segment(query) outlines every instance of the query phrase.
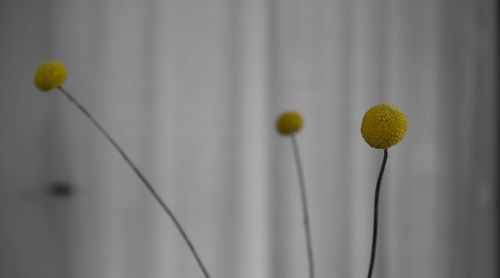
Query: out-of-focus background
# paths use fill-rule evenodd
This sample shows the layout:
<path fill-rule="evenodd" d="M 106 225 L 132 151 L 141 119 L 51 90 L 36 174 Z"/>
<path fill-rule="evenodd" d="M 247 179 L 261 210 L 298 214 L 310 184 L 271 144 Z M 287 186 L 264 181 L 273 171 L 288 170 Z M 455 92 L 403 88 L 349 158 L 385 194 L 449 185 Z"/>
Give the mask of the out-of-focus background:
<path fill-rule="evenodd" d="M 374 277 L 399 278 L 444 278 L 497 277 L 498 132 L 497 49 L 496 43 L 497 3 L 493 0 L 210 0 L 88 0 L 4 0 L 0 2 L 0 272 L 1 278 L 197 278 L 203 276 L 174 226 L 119 155 L 80 112 L 59 93 L 39 93 L 33 86 L 33 74 L 41 60 L 63 60 L 70 74 L 64 88 L 73 93 L 115 137 L 158 190 L 186 228 L 213 278 L 307 278 L 307 265 L 298 184 L 290 140 L 275 133 L 274 122 L 279 113 L 293 108 L 305 116 L 305 128 L 297 137 L 303 160 L 309 201 L 317 277 L 364 277 L 367 273 L 371 238 L 374 187 L 383 153 L 364 143 L 359 131 L 362 114 L 375 103 L 389 102 L 398 106 L 409 118 L 409 128 L 404 141 L 389 150 L 388 168 L 383 180 L 378 251 Z"/>

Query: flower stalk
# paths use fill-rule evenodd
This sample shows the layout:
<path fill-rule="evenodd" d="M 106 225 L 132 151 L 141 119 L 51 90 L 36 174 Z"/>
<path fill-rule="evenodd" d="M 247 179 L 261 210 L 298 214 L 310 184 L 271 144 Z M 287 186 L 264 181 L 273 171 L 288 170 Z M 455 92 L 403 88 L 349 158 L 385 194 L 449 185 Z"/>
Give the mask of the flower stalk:
<path fill-rule="evenodd" d="M 160 206 L 167 214 L 174 223 L 193 255 L 205 277 L 206 278 L 210 278 L 210 276 L 194 246 L 176 217 L 151 184 L 128 156 L 123 149 L 91 114 L 86 108 L 82 105 L 66 90 L 61 86 L 56 87 L 61 93 L 67 97 L 69 101 L 73 103 L 93 124 L 106 138 L 113 146 L 143 183 Z"/>
<path fill-rule="evenodd" d="M 376 189 L 375 189 L 374 212 L 373 232 L 372 241 L 371 254 L 368 273 L 367 277 L 370 278 L 372 277 L 373 269 L 375 260 L 376 252 L 377 239 L 378 229 L 378 214 L 380 194 L 381 184 L 382 179 L 386 164 L 388 156 L 388 150 L 384 148 L 384 155 L 382 163 L 377 180 Z"/>
<path fill-rule="evenodd" d="M 309 218 L 306 189 L 305 185 L 305 181 L 303 172 L 301 160 L 298 146 L 297 141 L 294 135 L 290 136 L 294 152 L 294 156 L 298 175 L 301 197 L 301 202 L 302 206 L 305 236 L 306 241 L 307 251 L 309 270 L 309 278 L 315 278 L 314 266 L 314 262 L 312 241 Z"/>

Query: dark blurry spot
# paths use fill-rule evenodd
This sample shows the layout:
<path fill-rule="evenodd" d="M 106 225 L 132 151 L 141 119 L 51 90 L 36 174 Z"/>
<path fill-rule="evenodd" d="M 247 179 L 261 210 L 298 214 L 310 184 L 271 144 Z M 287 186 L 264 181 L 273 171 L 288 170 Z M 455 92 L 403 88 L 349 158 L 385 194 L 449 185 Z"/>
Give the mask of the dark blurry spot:
<path fill-rule="evenodd" d="M 48 193 L 53 196 L 58 197 L 71 197 L 74 193 L 74 189 L 69 183 L 65 182 L 58 182 L 50 185 L 49 185 L 48 189 Z"/>

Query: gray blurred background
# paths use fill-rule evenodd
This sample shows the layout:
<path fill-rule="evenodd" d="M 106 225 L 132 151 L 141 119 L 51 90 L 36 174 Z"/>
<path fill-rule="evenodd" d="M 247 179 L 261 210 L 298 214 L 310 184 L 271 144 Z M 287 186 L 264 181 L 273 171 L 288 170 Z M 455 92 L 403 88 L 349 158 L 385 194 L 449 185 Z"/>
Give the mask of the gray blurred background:
<path fill-rule="evenodd" d="M 497 278 L 498 121 L 496 25 L 496 0 L 159 0 L 141 1 L 127 0 L 4 0 L 0 1 L 0 278 L 194 278 L 203 277 L 179 233 L 127 165 L 83 115 L 59 93 L 39 93 L 33 85 L 33 73 L 42 60 L 63 60 L 70 74 L 64 87 L 78 98 L 120 143 L 161 194 L 187 230 L 213 278 L 307 278 L 307 265 L 297 178 L 289 139 L 276 135 L 273 121 L 283 110 L 294 109 L 304 114 L 305 127 L 298 137 L 308 191 L 317 277 L 360 278 L 367 274 L 371 236 L 373 192 L 383 152 L 369 147 L 358 132 L 364 112 L 374 104 L 388 101 L 398 106 L 409 118 L 409 128 L 404 141 L 389 150 L 389 160 L 382 187 L 379 245 L 374 277 L 397 278 Z M 70 184 L 72 192 L 52 193 L 53 184 Z"/>

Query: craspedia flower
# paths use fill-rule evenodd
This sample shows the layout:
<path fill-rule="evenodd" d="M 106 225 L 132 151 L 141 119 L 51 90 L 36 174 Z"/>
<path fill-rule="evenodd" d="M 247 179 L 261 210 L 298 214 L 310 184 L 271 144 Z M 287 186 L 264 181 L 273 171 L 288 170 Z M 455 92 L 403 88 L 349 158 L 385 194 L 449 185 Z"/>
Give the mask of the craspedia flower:
<path fill-rule="evenodd" d="M 160 196 L 152 185 L 133 162 L 123 149 L 111 135 L 77 99 L 68 91 L 62 87 L 67 75 L 67 72 L 64 64 L 56 61 L 41 63 L 35 74 L 34 81 L 36 87 L 42 91 L 48 91 L 56 89 L 69 100 L 69 102 L 74 104 L 108 141 L 119 154 L 137 176 L 151 194 L 153 195 L 154 199 L 160 206 L 170 219 L 174 222 L 175 226 L 180 233 L 186 244 L 190 250 L 204 275 L 205 278 L 210 278 L 210 276 L 194 246 L 174 214 Z"/>
<path fill-rule="evenodd" d="M 276 121 L 276 129 L 278 133 L 289 138 L 292 144 L 293 153 L 296 165 L 300 190 L 304 229 L 306 240 L 307 257 L 309 268 L 309 278 L 314 278 L 314 266 L 313 249 L 307 205 L 306 188 L 304 176 L 302 168 L 302 164 L 299 152 L 299 146 L 296 137 L 293 135 L 301 130 L 303 126 L 303 118 L 300 113 L 293 111 L 286 111 L 279 116 Z"/>
<path fill-rule="evenodd" d="M 35 74 L 34 79 L 35 86 L 40 90 L 46 92 L 57 88 L 63 85 L 66 79 L 67 75 L 67 71 L 65 66 L 63 63 L 56 61 L 45 62 L 40 64 Z"/>
<path fill-rule="evenodd" d="M 390 104 L 380 104 L 374 106 L 367 111 L 364 116 L 362 121 L 361 130 L 362 135 L 365 141 L 372 147 L 380 149 L 386 149 L 399 143 L 403 138 L 407 130 L 407 118 L 398 108 Z"/>
<path fill-rule="evenodd" d="M 303 118 L 301 114 L 297 112 L 293 111 L 289 111 L 284 113 L 279 116 L 276 122 L 276 128 L 278 132 L 282 135 L 290 135 L 298 132 L 302 129 L 303 125 Z"/>

